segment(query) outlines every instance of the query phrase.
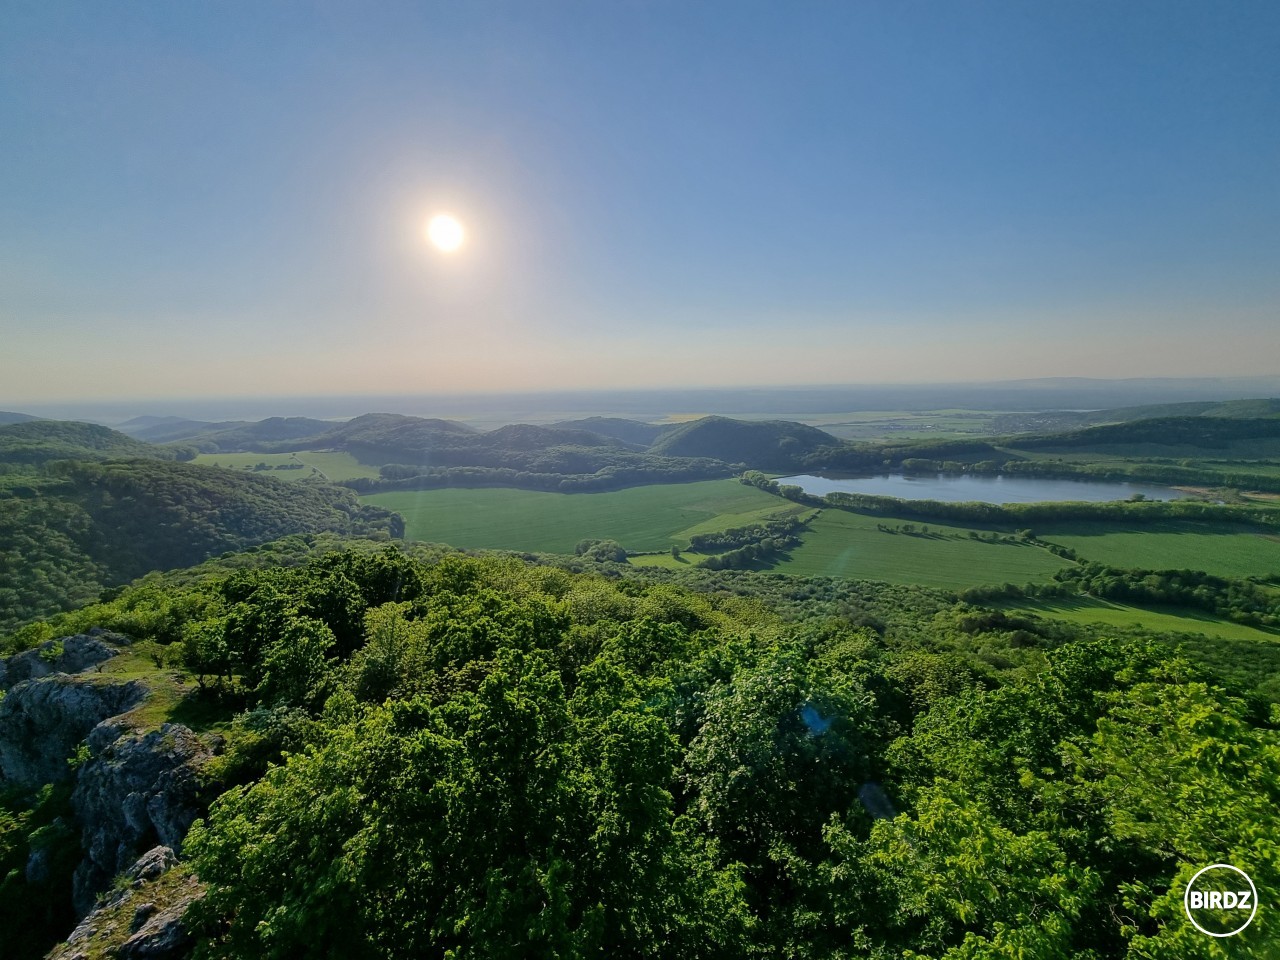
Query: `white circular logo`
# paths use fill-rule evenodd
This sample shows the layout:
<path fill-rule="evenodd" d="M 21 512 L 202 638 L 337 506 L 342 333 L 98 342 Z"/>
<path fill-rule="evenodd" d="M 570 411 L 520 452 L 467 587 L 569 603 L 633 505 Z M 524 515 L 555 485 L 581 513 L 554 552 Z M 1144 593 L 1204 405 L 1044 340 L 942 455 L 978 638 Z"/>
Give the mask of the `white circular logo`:
<path fill-rule="evenodd" d="M 1243 870 L 1225 863 L 1219 863 L 1202 868 L 1188 881 L 1184 895 L 1184 909 L 1189 920 L 1200 932 L 1212 937 L 1228 937 L 1242 932 L 1251 922 L 1257 912 L 1257 892 L 1252 880 Z"/>

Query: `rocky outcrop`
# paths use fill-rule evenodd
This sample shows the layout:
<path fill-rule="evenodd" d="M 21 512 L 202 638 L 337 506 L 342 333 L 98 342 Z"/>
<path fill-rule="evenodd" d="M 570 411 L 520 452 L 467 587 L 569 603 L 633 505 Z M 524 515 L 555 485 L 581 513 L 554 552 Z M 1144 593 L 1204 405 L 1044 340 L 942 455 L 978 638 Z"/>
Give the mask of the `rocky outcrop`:
<path fill-rule="evenodd" d="M 116 646 L 130 644 L 130 638 L 95 627 L 87 633 L 46 641 L 35 648 L 0 661 L 0 691 L 6 691 L 23 681 L 42 678 L 57 673 L 69 674 L 80 673 L 119 654 Z"/>
<path fill-rule="evenodd" d="M 83 919 L 64 944 L 49 954 L 49 960 L 84 960 L 88 957 L 106 955 L 127 960 L 181 960 L 189 955 L 194 940 L 183 919 L 189 907 L 203 896 L 203 888 L 196 878 L 180 868 L 172 849 L 158 845 L 146 852 L 127 869 L 123 884 Z"/>
<path fill-rule="evenodd" d="M 158 898 L 139 899 L 128 908 L 128 918 L 110 910 L 111 956 L 175 958 L 187 953 L 190 939 L 179 921 L 187 905 L 200 895 L 199 883 L 182 869 L 169 870 L 191 824 L 203 811 L 199 795 L 198 771 L 211 752 L 189 728 L 171 723 L 149 733 L 132 728 L 129 712 L 151 693 L 144 681 L 121 682 L 104 673 L 82 673 L 117 655 L 126 638 L 96 630 L 55 641 L 0 662 L 0 688 L 9 687 L 0 700 L 0 787 L 29 790 L 75 777 L 71 800 L 78 831 L 83 858 L 73 875 L 72 894 L 76 915 L 87 918 L 55 956 L 101 956 L 101 950 L 85 946 L 104 929 L 106 907 L 123 909 L 119 888 L 102 907 L 94 904 L 124 870 L 129 878 L 126 894 L 151 884 Z M 33 853 L 25 867 L 29 878 L 48 876 L 47 858 Z M 67 761 L 79 752 L 82 757 L 73 768 Z"/>
<path fill-rule="evenodd" d="M 67 761 L 96 726 L 104 720 L 127 711 L 145 699 L 147 687 L 140 682 L 106 683 L 56 674 L 51 676 L 20 682 L 9 690 L 0 702 L 0 786 L 29 790 L 68 779 L 73 773 Z"/>
<path fill-rule="evenodd" d="M 133 862 L 140 852 L 158 844 L 178 851 L 193 820 L 203 812 L 198 793 L 198 770 L 211 753 L 192 731 L 178 724 L 164 724 L 159 731 L 143 734 L 131 731 L 116 737 L 106 723 L 88 739 L 92 756 L 80 769 L 71 804 L 83 827 L 82 846 L 85 856 L 74 877 L 73 898 L 78 913 L 83 914 L 92 908 L 95 895 L 108 887 L 116 876 Z"/>

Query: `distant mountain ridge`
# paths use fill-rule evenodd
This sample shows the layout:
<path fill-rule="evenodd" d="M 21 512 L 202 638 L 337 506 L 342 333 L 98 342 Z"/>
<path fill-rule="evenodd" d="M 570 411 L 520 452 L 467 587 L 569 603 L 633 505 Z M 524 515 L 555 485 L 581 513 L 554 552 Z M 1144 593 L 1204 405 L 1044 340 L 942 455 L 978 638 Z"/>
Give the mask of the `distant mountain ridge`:
<path fill-rule="evenodd" d="M 302 417 L 273 417 L 258 421 L 237 421 L 215 422 L 187 420 L 179 418 L 141 417 L 119 425 L 118 429 L 138 439 L 155 443 L 188 442 L 207 452 L 230 452 L 234 450 L 251 450 L 257 445 L 315 437 L 334 428 L 334 422 Z"/>
<path fill-rule="evenodd" d="M 117 430 L 137 439 L 153 443 L 163 443 L 188 440 L 202 435 L 247 425 L 249 421 L 212 422 L 189 420 L 173 417 L 141 417 L 116 426 Z"/>

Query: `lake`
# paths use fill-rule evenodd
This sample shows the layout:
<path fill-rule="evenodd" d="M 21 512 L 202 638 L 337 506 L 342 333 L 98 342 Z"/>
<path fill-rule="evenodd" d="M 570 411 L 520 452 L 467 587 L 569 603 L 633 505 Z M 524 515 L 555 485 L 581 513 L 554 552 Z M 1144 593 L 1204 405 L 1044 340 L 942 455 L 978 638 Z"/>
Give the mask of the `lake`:
<path fill-rule="evenodd" d="M 901 473 L 866 477 L 828 477 L 805 475 L 778 478 L 778 484 L 799 485 L 807 493 L 819 496 L 838 491 L 858 494 L 893 497 L 906 500 L 929 500 L 945 502 L 1025 503 L 1071 501 L 1100 502 L 1127 500 L 1140 493 L 1149 500 L 1170 500 L 1183 498 L 1189 495 L 1168 486 L 1139 483 L 1030 477 L 928 474 L 905 475 Z"/>

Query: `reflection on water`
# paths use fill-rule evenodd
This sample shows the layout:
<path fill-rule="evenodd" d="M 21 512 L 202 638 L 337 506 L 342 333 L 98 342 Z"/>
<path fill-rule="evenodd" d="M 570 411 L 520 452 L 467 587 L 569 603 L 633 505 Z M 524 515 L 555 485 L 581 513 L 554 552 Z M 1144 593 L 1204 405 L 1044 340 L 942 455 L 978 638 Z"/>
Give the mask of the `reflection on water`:
<path fill-rule="evenodd" d="M 913 500 L 930 500 L 946 502 L 983 502 L 996 504 L 1070 501 L 1103 502 L 1129 499 L 1139 494 L 1150 500 L 1178 500 L 1188 495 L 1170 487 L 1143 483 L 1026 477 L 925 474 L 908 476 L 900 474 L 843 478 L 806 475 L 779 478 L 777 483 L 801 486 L 809 494 L 820 496 L 836 491 Z"/>

